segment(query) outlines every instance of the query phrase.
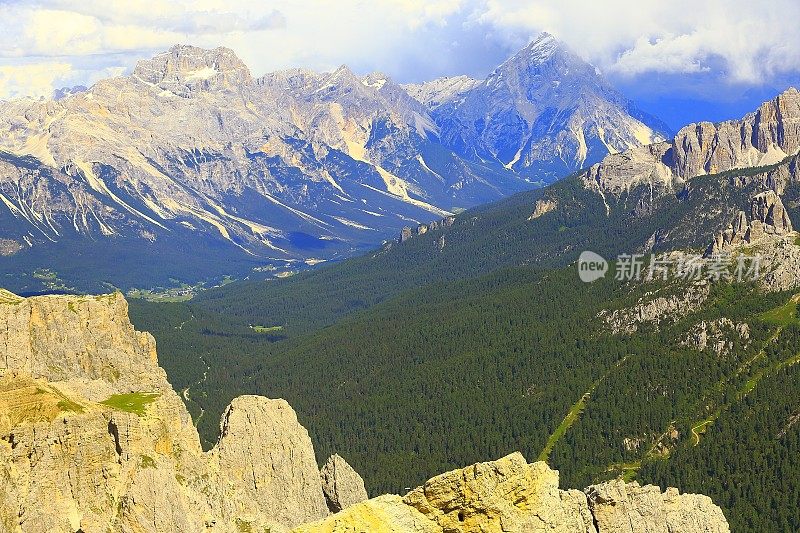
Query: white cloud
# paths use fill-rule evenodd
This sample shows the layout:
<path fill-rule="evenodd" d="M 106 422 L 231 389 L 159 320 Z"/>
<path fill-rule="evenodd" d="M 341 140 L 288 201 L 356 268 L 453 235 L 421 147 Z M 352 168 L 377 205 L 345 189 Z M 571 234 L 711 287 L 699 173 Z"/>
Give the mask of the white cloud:
<path fill-rule="evenodd" d="M 674 0 L 667 2 L 656 0 L 608 0 L 601 2 L 587 2 L 583 0 L 542 0 L 535 3 L 518 0 L 489 0 L 476 14 L 477 19 L 506 31 L 524 31 L 547 30 L 561 37 L 582 55 L 607 71 L 625 75 L 636 75 L 644 72 L 691 73 L 703 72 L 722 62 L 730 82 L 758 82 L 776 73 L 800 70 L 800 33 L 796 28 L 800 13 L 800 3 L 795 0 L 776 0 L 756 2 L 749 0 Z"/>
<path fill-rule="evenodd" d="M 700 40 L 694 35 L 668 35 L 652 39 L 641 37 L 636 40 L 633 47 L 622 53 L 611 67 L 614 71 L 628 75 L 634 75 L 650 71 L 677 73 L 696 73 L 709 71 L 709 67 L 705 64 L 708 54 Z"/>
<path fill-rule="evenodd" d="M 30 96 L 36 97 L 52 95 L 54 84 L 59 80 L 64 80 L 72 74 L 72 66 L 68 63 L 47 62 L 27 65 L 0 65 L 0 94 L 10 98 Z"/>
<path fill-rule="evenodd" d="M 461 0 L 443 0 L 439 1 L 417 0 L 388 0 L 386 3 L 394 6 L 404 14 L 403 19 L 408 27 L 414 29 L 428 23 L 435 23 L 441 26 L 447 25 L 448 18 L 456 13 L 460 12 L 465 2 Z"/>
<path fill-rule="evenodd" d="M 275 0 L 268 2 L 252 0 L 81 0 L 40 0 L 35 3 L 0 0 L 3 15 L 0 30 L 0 57 L 29 64 L 71 64 L 71 79 L 82 76 L 87 84 L 106 68 L 130 69 L 137 58 L 146 57 L 179 42 L 208 47 L 225 46 L 233 48 L 257 74 L 297 65 L 325 71 L 345 62 L 358 71 L 383 70 L 401 81 L 417 81 L 439 75 L 462 73 L 484 75 L 505 56 L 542 30 L 552 32 L 611 76 L 632 78 L 650 72 L 695 74 L 718 69 L 728 82 L 762 83 L 780 74 L 800 72 L 800 33 L 795 29 L 800 16 L 800 3 L 796 0 L 757 2 L 750 0 L 602 0 L 382 0 Z M 5 87 L 24 87 L 25 68 L 5 74 Z M 10 89 L 2 89 L 0 97 L 12 95 Z M 33 85 L 30 94 L 41 90 L 41 85 Z"/>

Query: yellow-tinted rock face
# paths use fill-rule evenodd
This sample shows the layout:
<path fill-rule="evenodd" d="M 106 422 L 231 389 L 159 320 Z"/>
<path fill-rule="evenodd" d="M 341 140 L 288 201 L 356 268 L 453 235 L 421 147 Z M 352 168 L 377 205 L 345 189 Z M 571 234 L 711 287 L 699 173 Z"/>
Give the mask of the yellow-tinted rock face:
<path fill-rule="evenodd" d="M 9 373 L 0 376 L 0 433 L 5 433 L 11 428 L 23 423 L 52 422 L 61 414 L 82 412 L 86 409 L 84 405 L 70 398 L 56 388 L 49 386 L 44 380 L 36 380 L 24 374 Z"/>
<path fill-rule="evenodd" d="M 401 497 L 396 495 L 384 495 L 373 499 L 353 505 L 345 510 L 317 523 L 304 525 L 294 529 L 291 533 L 405 533 L 409 532 L 420 533 L 441 533 L 442 529 L 436 524 L 414 508 L 404 504 Z"/>
<path fill-rule="evenodd" d="M 443 531 L 548 531 L 558 529 L 565 531 L 577 531 L 584 526 L 579 510 L 568 508 L 562 503 L 558 487 L 558 474 L 541 462 L 528 465 L 521 454 L 515 453 L 496 461 L 478 464 L 437 476 L 409 493 L 403 500 L 408 505 L 412 506 L 437 523 Z"/>
<path fill-rule="evenodd" d="M 558 489 L 558 474 L 541 462 L 529 465 L 520 453 L 515 453 L 496 461 L 477 464 L 437 476 L 410 492 L 403 498 L 396 496 L 385 496 L 355 505 L 314 525 L 302 527 L 294 531 L 301 533 L 389 532 L 451 533 L 460 532 L 528 532 L 547 531 L 580 532 L 593 531 L 585 495 L 577 499 Z"/>
<path fill-rule="evenodd" d="M 720 509 L 705 496 L 681 495 L 673 488 L 662 494 L 658 487 L 645 487 L 617 482 L 590 487 L 585 493 L 577 490 L 564 491 L 558 489 L 558 474 L 542 462 L 527 464 L 521 453 L 515 453 L 496 461 L 477 464 L 434 477 L 402 498 L 398 496 L 383 496 L 357 504 L 317 523 L 295 528 L 294 533 L 534 533 L 671 533 L 728 533 L 728 527 Z"/>
<path fill-rule="evenodd" d="M 100 297 L 52 296 L 21 298 L 2 290 L 0 300 L 0 531 L 7 533 L 134 531 L 144 533 L 259 531 L 278 531 L 328 515 L 310 439 L 287 402 L 257 397 L 238 398 L 228 410 L 219 446 L 204 454 L 190 416 L 157 363 L 154 339 L 148 334 L 135 331 L 127 316 L 127 303 L 119 293 Z"/>
<path fill-rule="evenodd" d="M 101 296 L 46 296 L 15 299 L 0 295 L 0 344 L 4 352 L 0 358 L 0 369 L 23 371 L 35 377 L 55 382 L 73 380 L 99 380 L 112 385 L 115 390 L 122 393 L 143 390 L 171 391 L 163 370 L 157 365 L 155 342 L 150 334 L 135 331 L 129 320 L 127 303 L 120 293 Z"/>

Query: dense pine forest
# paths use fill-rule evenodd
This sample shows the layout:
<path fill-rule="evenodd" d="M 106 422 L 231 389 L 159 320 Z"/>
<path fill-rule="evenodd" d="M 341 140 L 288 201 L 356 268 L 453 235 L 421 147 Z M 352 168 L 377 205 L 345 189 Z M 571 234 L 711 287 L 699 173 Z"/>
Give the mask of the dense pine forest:
<path fill-rule="evenodd" d="M 610 280 L 584 286 L 571 268 L 546 272 L 517 267 L 472 280 L 438 284 L 406 293 L 311 334 L 289 335 L 274 330 L 257 334 L 249 325 L 220 320 L 220 316 L 186 304 L 131 304 L 137 326 L 155 332 L 163 363 L 177 389 L 189 388 L 190 406 L 207 447 L 215 440 L 220 412 L 232 397 L 247 392 L 288 399 L 312 435 L 320 461 L 333 452 L 342 454 L 364 475 L 371 493 L 401 492 L 435 473 L 520 449 L 530 460 L 545 459 L 561 472 L 563 486 L 578 486 L 618 476 L 706 493 L 721 504 L 737 530 L 756 531 L 774 519 L 797 525 L 798 516 L 781 503 L 797 495 L 773 490 L 799 476 L 791 462 L 800 405 L 792 378 L 800 349 L 795 315 L 784 325 L 765 319 L 764 311 L 785 307 L 790 294 L 764 295 L 744 285 L 716 285 L 703 308 L 680 320 L 631 335 L 612 335 L 596 317 L 600 310 L 628 305 L 646 290 Z M 681 344 L 694 325 L 722 317 L 749 324 L 748 342 L 731 335 L 731 349 L 723 355 Z M 762 465 L 759 476 L 752 476 L 752 460 Z"/>

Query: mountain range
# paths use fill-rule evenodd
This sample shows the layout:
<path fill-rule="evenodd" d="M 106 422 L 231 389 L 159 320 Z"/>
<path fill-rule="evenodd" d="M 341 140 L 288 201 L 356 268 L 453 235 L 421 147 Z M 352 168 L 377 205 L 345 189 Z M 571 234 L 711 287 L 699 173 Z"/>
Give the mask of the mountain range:
<path fill-rule="evenodd" d="M 66 287 L 85 287 L 99 279 L 117 287 L 149 286 L 264 270 L 282 272 L 322 261 L 345 257 L 394 237 L 403 226 L 412 226 L 546 183 L 600 160 L 603 156 L 668 138 L 667 127 L 639 111 L 607 83 L 596 68 L 583 61 L 552 36 L 543 34 L 481 81 L 462 77 L 403 87 L 379 72 L 360 77 L 344 66 L 326 74 L 299 69 L 275 72 L 256 79 L 231 50 L 177 46 L 137 65 L 131 75 L 103 80 L 91 87 L 59 92 L 56 99 L 0 101 L 0 262 L 21 290 L 34 290 L 38 279 L 55 276 Z"/>

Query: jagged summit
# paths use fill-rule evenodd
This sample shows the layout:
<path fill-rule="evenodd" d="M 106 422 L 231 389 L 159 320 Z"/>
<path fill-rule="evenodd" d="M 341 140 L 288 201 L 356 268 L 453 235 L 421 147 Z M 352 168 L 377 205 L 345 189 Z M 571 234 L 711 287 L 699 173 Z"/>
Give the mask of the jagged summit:
<path fill-rule="evenodd" d="M 507 60 L 491 73 L 484 82 L 488 87 L 502 85 L 507 87 L 515 99 L 529 102 L 535 105 L 548 95 L 552 96 L 562 94 L 574 99 L 576 90 L 587 96 L 598 93 L 615 103 L 621 103 L 625 101 L 600 74 L 599 70 L 576 54 L 563 42 L 548 33 L 542 33 L 539 37 Z M 561 105 L 580 105 L 580 101 L 572 100 Z"/>
<path fill-rule="evenodd" d="M 232 89 L 252 83 L 253 79 L 248 68 L 230 48 L 220 47 L 210 50 L 188 45 L 178 44 L 148 60 L 139 61 L 134 69 L 133 77 L 183 96 L 197 90 L 222 89 Z"/>
<path fill-rule="evenodd" d="M 449 101 L 439 104 L 441 98 L 420 88 L 416 93 L 424 95 L 425 101 L 438 103 L 431 107 L 445 143 L 464 156 L 483 161 L 496 161 L 511 170 L 541 181 L 550 181 L 601 159 L 606 155 L 667 138 L 667 127 L 638 110 L 609 84 L 595 67 L 581 58 L 553 36 L 546 32 L 499 66 L 481 83 L 462 92 L 443 86 L 452 95 Z"/>
<path fill-rule="evenodd" d="M 52 99 L 57 101 L 66 98 L 75 94 L 79 94 L 87 91 L 88 87 L 81 85 L 76 86 L 59 88 L 54 90 L 52 95 Z"/>
<path fill-rule="evenodd" d="M 386 84 L 386 83 L 391 81 L 391 77 L 381 71 L 376 71 L 362 77 L 361 80 L 364 85 L 371 87 L 377 90 L 381 90 Z"/>
<path fill-rule="evenodd" d="M 794 87 L 790 87 L 774 97 L 765 101 L 755 110 L 747 114 L 740 120 L 730 120 L 716 124 L 706 121 L 687 125 L 680 129 L 675 137 L 676 153 L 677 157 L 676 166 L 678 171 L 684 178 L 703 173 L 711 173 L 739 166 L 747 166 L 773 164 L 788 156 L 796 153 L 800 147 L 800 92 Z M 697 162 L 683 158 L 682 153 L 678 148 L 679 144 L 688 142 L 696 136 L 715 136 L 719 141 L 723 137 L 732 137 L 726 146 L 711 146 L 712 154 L 722 156 L 722 160 L 715 162 L 707 161 Z M 736 128 L 745 127 L 739 139 L 734 138 Z M 735 153 L 737 143 L 744 152 L 741 159 Z M 753 161 L 752 156 L 759 157 L 758 161 Z M 702 163 L 702 168 L 697 168 L 697 163 Z"/>
<path fill-rule="evenodd" d="M 355 81 L 359 79 L 357 75 L 351 70 L 349 66 L 342 64 L 330 73 L 322 74 L 330 80 L 338 80 Z"/>
<path fill-rule="evenodd" d="M 565 43 L 559 40 L 553 35 L 543 31 L 538 37 L 533 40 L 525 47 L 510 58 L 503 65 L 507 63 L 522 60 L 532 63 L 543 63 L 553 58 L 556 54 L 570 52 Z"/>
<path fill-rule="evenodd" d="M 402 86 L 411 96 L 432 110 L 462 97 L 466 93 L 478 85 L 483 81 L 464 75 L 443 77 L 421 84 L 409 84 Z"/>

